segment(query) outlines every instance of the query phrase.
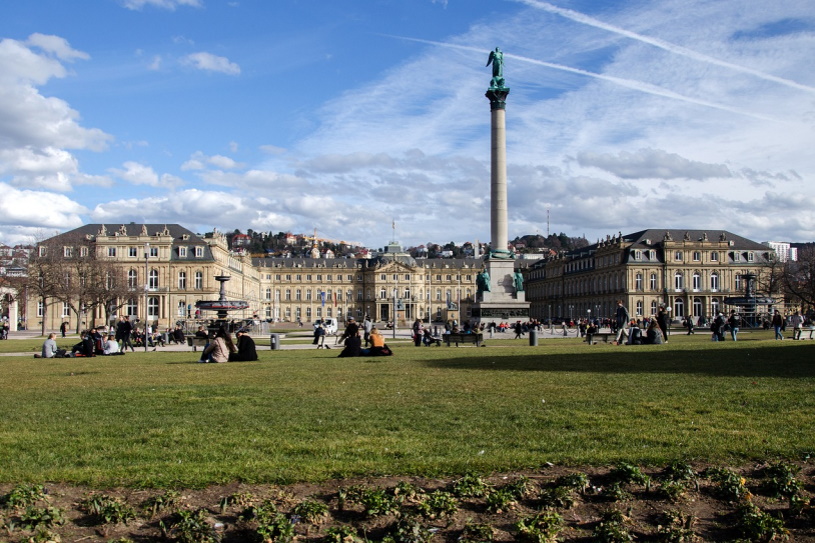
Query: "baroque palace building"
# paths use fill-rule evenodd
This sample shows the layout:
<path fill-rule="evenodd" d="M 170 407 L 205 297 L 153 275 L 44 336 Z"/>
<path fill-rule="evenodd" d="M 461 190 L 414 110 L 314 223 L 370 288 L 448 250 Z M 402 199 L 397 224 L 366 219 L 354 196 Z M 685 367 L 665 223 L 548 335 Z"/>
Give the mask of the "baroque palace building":
<path fill-rule="evenodd" d="M 224 286 L 227 299 L 247 301 L 249 309 L 231 312 L 228 318 L 310 323 L 323 318 L 371 317 L 376 322 L 396 321 L 401 327 L 419 317 L 425 321 L 468 320 L 477 293 L 476 276 L 484 268 L 483 258 L 439 259 L 414 258 L 394 242 L 370 258 L 322 258 L 316 244 L 309 257 L 254 257 L 230 250 L 225 236 L 218 231 L 200 236 L 177 224 L 128 224 L 116 225 L 90 224 L 40 242 L 35 257 L 47 250 L 67 260 L 88 254 L 115 267 L 127 288 L 112 311 L 98 305 L 78 315 L 61 299 L 42 299 L 30 292 L 23 311 L 28 328 L 40 327 L 44 315 L 46 328 L 55 331 L 63 321 L 76 330 L 78 322 L 99 325 L 122 313 L 164 328 L 189 318 L 214 319 L 215 313 L 196 314 L 195 302 L 218 299 L 220 285 L 215 276 L 230 276 Z M 727 232 L 717 232 L 652 229 L 608 238 L 588 247 L 540 260 L 515 259 L 515 268 L 523 273 L 531 317 L 544 321 L 552 317 L 613 316 L 617 299 L 622 299 L 633 316 L 653 315 L 661 303 L 672 309 L 674 317 L 707 317 L 723 309 L 725 297 L 742 295 L 746 285 L 741 276 L 766 273 L 767 264 L 775 257 L 771 248 Z"/>
<path fill-rule="evenodd" d="M 593 245 L 538 262 L 529 269 L 526 276 L 527 299 L 531 301 L 530 315 L 543 321 L 549 318 L 614 317 L 617 300 L 623 300 L 632 318 L 656 315 L 659 305 L 664 305 L 675 320 L 689 316 L 707 320 L 711 315 L 739 308 L 726 306 L 725 298 L 743 296 L 747 287 L 746 274 L 756 275 L 759 285 L 770 271 L 770 265 L 775 258 L 773 250 L 767 246 L 728 232 L 718 231 L 663 229 L 649 229 L 625 235 L 610 236 Z M 770 307 L 762 307 L 757 312 L 768 312 Z"/>
<path fill-rule="evenodd" d="M 70 268 L 83 254 L 113 265 L 127 285 L 127 291 L 116 301 L 119 308 L 113 311 L 99 305 L 78 315 L 63 301 L 52 298 L 43 300 L 30 293 L 24 311 L 28 328 L 39 327 L 45 317 L 47 329 L 54 330 L 63 322 L 69 322 L 69 329 L 77 329 L 77 319 L 82 326 L 109 322 L 116 315 L 128 315 L 143 322 L 146 313 L 149 323 L 163 329 L 183 320 L 197 317 L 195 305 L 198 301 L 218 299 L 220 284 L 214 277 L 224 275 L 231 277 L 224 285 L 227 299 L 248 301 L 249 309 L 229 313 L 229 319 L 257 318 L 268 321 L 311 322 L 323 318 L 371 317 L 375 321 L 394 321 L 403 325 L 419 318 L 437 321 L 462 318 L 461 307 L 468 311 L 476 292 L 475 279 L 483 264 L 480 258 L 448 259 L 414 259 L 394 241 L 372 258 L 322 258 L 315 245 L 311 257 L 259 258 L 230 250 L 225 236 L 218 231 L 200 236 L 177 224 L 130 224 L 117 225 L 90 224 L 44 240 L 38 245 L 37 256 L 44 256 L 49 251 L 66 263 L 66 280 L 70 279 Z M 199 318 L 214 318 L 216 314 L 205 312 Z"/>

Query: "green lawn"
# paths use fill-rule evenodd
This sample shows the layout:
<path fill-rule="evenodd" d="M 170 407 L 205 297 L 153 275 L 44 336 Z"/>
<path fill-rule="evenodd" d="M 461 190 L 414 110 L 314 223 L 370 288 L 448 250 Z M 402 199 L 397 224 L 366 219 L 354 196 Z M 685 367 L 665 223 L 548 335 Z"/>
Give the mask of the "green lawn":
<path fill-rule="evenodd" d="M 39 360 L 27 357 L 0 357 L 0 482 L 55 481 L 103 486 L 201 486 L 232 481 L 278 483 L 360 475 L 445 475 L 535 468 L 547 463 L 600 465 L 622 460 L 657 465 L 676 458 L 729 463 L 780 457 L 797 458 L 815 448 L 812 429 L 815 418 L 815 342 L 772 341 L 770 332 L 744 334 L 740 342 L 711 343 L 707 334 L 673 336 L 667 346 L 589 346 L 574 339 L 549 340 L 530 348 L 526 340 L 489 340 L 486 348 L 418 348 L 400 343 L 394 357 L 339 359 L 337 350 L 260 351 L 260 362 L 198 365 L 193 353 L 141 353 L 89 359 Z"/>

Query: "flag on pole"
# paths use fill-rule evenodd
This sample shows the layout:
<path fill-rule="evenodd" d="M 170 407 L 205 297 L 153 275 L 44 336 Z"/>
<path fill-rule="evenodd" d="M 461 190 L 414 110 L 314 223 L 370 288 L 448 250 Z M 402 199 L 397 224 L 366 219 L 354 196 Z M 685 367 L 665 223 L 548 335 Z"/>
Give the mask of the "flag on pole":
<path fill-rule="evenodd" d="M 321 291 L 320 294 L 321 304 L 324 308 L 326 300 L 326 295 L 325 291 Z"/>

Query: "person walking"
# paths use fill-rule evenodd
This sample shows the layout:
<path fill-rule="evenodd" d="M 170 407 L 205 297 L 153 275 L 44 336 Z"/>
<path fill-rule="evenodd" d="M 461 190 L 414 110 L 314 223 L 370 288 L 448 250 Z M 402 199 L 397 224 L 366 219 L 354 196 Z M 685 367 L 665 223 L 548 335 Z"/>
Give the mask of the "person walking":
<path fill-rule="evenodd" d="M 730 330 L 731 337 L 733 341 L 737 341 L 737 337 L 739 330 L 741 321 L 739 316 L 735 310 L 731 310 L 731 313 L 729 317 L 727 322 L 729 326 Z"/>
<path fill-rule="evenodd" d="M 801 340 L 802 326 L 804 322 L 804 318 L 800 315 L 799 311 L 795 311 L 793 315 L 791 316 L 790 321 L 793 327 L 793 340 Z"/>
<path fill-rule="evenodd" d="M 664 306 L 660 304 L 656 318 L 657 324 L 662 333 L 664 339 L 664 343 L 668 343 L 668 329 L 669 319 L 668 314 Z"/>
<path fill-rule="evenodd" d="M 629 314 L 627 309 L 623 304 L 623 300 L 617 300 L 617 308 L 615 314 L 615 320 L 617 328 L 617 332 L 615 340 L 615 345 L 623 345 L 622 339 L 624 335 L 628 339 L 628 335 L 627 328 L 629 324 Z"/>
<path fill-rule="evenodd" d="M 783 335 L 781 331 L 784 324 L 784 320 L 779 311 L 776 309 L 772 318 L 772 322 L 771 323 L 774 328 L 775 334 L 775 340 L 782 340 L 784 339 Z"/>
<path fill-rule="evenodd" d="M 366 315 L 363 321 L 364 342 L 367 349 L 370 339 L 370 335 L 373 328 L 373 324 L 370 317 Z"/>

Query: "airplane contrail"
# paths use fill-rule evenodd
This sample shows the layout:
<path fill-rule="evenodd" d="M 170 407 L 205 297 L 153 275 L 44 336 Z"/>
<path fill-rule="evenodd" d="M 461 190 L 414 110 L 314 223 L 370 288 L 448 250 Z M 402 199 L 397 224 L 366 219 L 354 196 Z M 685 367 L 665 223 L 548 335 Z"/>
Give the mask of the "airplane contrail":
<path fill-rule="evenodd" d="M 584 24 L 612 32 L 665 50 L 685 57 L 723 67 L 755 76 L 759 78 L 815 94 L 815 87 L 804 85 L 792 80 L 775 76 L 764 72 L 715 58 L 684 47 L 660 39 L 647 36 L 605 23 L 587 15 L 569 9 L 561 8 L 539 0 L 513 0 L 532 7 L 544 10 Z"/>
<path fill-rule="evenodd" d="M 686 96 L 655 85 L 597 73 L 567 66 L 511 54 L 504 52 L 505 58 L 510 58 L 554 69 L 581 75 L 606 81 L 628 88 L 649 94 L 678 100 L 694 104 L 730 112 L 770 122 L 785 122 L 778 119 L 764 116 L 747 111 L 715 103 Z M 484 53 L 484 49 L 471 46 L 459 45 L 417 38 L 391 36 L 401 39 L 456 49 Z"/>

